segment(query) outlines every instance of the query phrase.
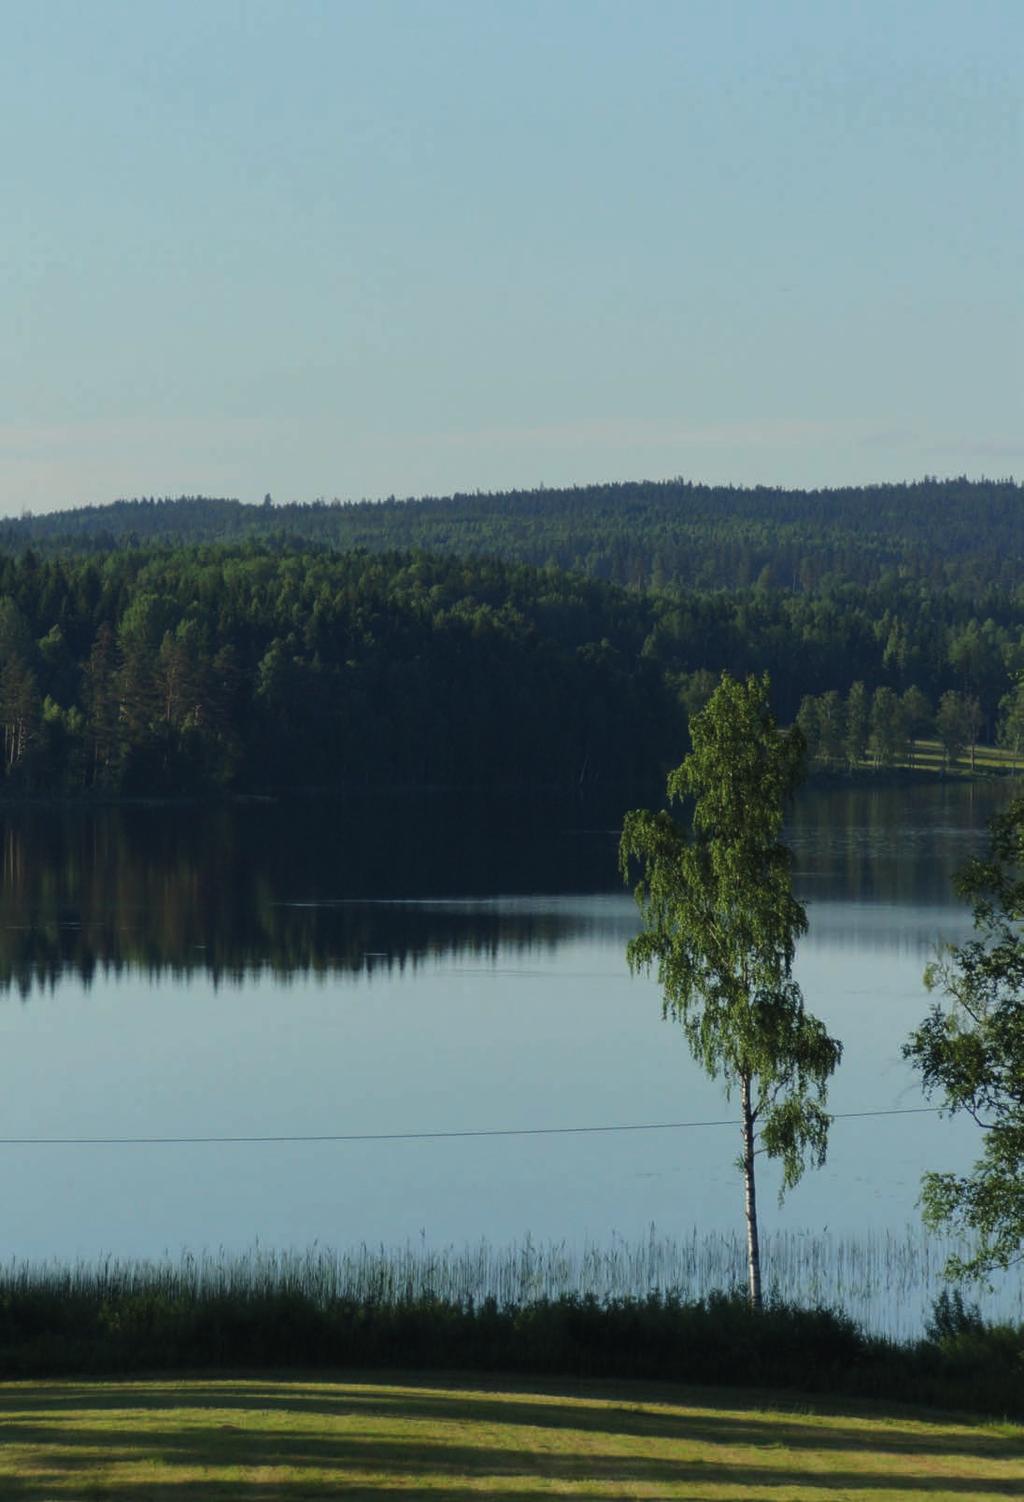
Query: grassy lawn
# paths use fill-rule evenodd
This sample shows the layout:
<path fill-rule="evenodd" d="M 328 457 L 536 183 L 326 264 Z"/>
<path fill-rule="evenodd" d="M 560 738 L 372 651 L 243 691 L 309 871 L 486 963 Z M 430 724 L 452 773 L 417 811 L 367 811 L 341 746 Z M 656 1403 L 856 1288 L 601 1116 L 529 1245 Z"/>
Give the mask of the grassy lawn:
<path fill-rule="evenodd" d="M 1019 773 L 1024 771 L 1024 759 L 1001 747 L 978 744 L 975 749 L 975 771 L 987 773 Z M 914 749 L 914 766 L 919 770 L 938 772 L 943 771 L 945 759 L 939 742 L 932 740 L 917 740 Z M 952 766 L 946 769 L 947 775 L 954 776 L 972 775 L 970 752 L 966 750 Z M 907 766 L 909 762 L 903 761 L 900 765 Z"/>
<path fill-rule="evenodd" d="M 891 769 L 945 776 L 952 780 L 965 779 L 981 775 L 1024 776 L 1024 757 L 998 746 L 978 744 L 975 748 L 974 763 L 972 768 L 970 750 L 966 750 L 949 764 L 939 741 L 929 739 L 916 739 L 913 744 L 913 753 L 899 758 L 879 769 L 871 757 L 867 756 L 857 764 L 857 771 L 884 772 Z M 843 770 L 846 764 L 842 762 L 837 768 L 833 765 L 832 770 Z"/>
<path fill-rule="evenodd" d="M 222 1499 L 269 1502 L 332 1497 L 406 1499 L 411 1497 L 532 1499 L 558 1495 L 589 1498 L 771 1499 L 776 1502 L 928 1498 L 932 1501 L 1024 1496 L 1024 1428 L 897 1415 L 863 1406 L 792 1405 L 757 1397 L 619 1383 L 456 1388 L 439 1383 L 266 1380 L 20 1383 L 0 1384 L 0 1497 L 9 1502 L 80 1498 L 138 1502 Z"/>

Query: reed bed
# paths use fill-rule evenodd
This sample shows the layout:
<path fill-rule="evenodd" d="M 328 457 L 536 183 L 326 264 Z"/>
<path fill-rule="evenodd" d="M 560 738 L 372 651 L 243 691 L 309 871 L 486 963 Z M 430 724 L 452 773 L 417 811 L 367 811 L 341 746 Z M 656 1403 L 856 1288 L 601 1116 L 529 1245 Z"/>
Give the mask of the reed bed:
<path fill-rule="evenodd" d="M 688 1302 L 745 1285 L 745 1244 L 740 1233 L 694 1231 L 684 1239 L 660 1236 L 652 1226 L 647 1236 L 631 1241 L 616 1235 L 608 1244 L 537 1243 L 529 1235 L 514 1243 L 432 1247 L 423 1239 L 394 1246 L 360 1246 L 338 1250 L 315 1245 L 304 1251 L 270 1250 L 257 1245 L 239 1254 L 224 1249 L 149 1260 L 106 1258 L 69 1263 L 13 1261 L 0 1269 L 0 1308 L 17 1299 L 100 1302 L 114 1307 L 138 1297 L 185 1304 L 217 1299 L 250 1305 L 272 1299 L 300 1298 L 323 1310 L 339 1302 L 370 1306 L 395 1306 L 431 1300 L 462 1306 L 493 1300 L 500 1310 L 568 1297 L 606 1302 L 660 1295 Z M 785 1230 L 768 1232 L 762 1239 L 763 1278 L 768 1298 L 796 1306 L 839 1309 L 866 1332 L 900 1342 L 920 1338 L 932 1305 L 945 1286 L 942 1269 L 949 1254 L 963 1245 L 929 1236 L 910 1225 L 900 1232 L 885 1231 L 846 1235 Z M 969 1286 L 964 1293 L 986 1319 L 1024 1324 L 1024 1280 L 1008 1276 L 988 1287 Z"/>

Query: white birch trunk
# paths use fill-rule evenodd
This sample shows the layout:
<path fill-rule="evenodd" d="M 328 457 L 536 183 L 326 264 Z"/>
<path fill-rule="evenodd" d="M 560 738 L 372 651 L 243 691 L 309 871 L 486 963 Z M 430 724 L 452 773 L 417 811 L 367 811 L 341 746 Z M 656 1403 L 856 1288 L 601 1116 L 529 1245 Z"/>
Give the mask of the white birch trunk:
<path fill-rule="evenodd" d="M 759 1310 L 762 1306 L 761 1272 L 756 1197 L 754 1143 L 754 1119 L 751 1097 L 749 1076 L 744 1076 L 742 1082 L 742 1115 L 743 1149 L 742 1161 L 744 1180 L 748 1272 L 748 1294 L 751 1307 Z"/>

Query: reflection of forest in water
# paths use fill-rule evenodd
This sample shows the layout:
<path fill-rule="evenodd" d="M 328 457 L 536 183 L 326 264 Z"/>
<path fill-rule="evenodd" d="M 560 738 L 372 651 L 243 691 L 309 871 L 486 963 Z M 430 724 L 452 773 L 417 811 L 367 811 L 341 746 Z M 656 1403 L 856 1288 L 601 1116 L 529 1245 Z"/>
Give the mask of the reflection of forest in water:
<path fill-rule="evenodd" d="M 501 951 L 549 947 L 593 925 L 584 914 L 556 904 L 495 903 L 495 895 L 537 890 L 582 893 L 615 887 L 616 829 L 587 825 L 600 810 L 569 800 L 502 801 L 440 796 L 257 804 L 213 808 L 125 807 L 96 810 L 19 809 L 5 814 L 0 828 L 0 987 L 27 994 L 72 973 L 87 984 L 97 972 L 188 975 L 199 970 L 219 981 L 267 971 L 277 976 L 361 973 L 382 965 L 414 965 L 435 955 L 469 955 L 493 960 Z"/>
<path fill-rule="evenodd" d="M 817 899 L 897 906 L 955 906 L 954 877 L 967 858 L 983 847 L 987 822 L 1019 788 L 1009 781 L 977 783 L 935 781 L 894 786 L 814 789 L 803 794 L 784 835 L 793 852 L 797 889 L 804 902 Z"/>
<path fill-rule="evenodd" d="M 87 984 L 97 972 L 188 975 L 199 971 L 219 981 L 267 971 L 277 976 L 362 974 L 381 966 L 412 966 L 440 956 L 495 960 L 501 953 L 539 951 L 597 931 L 621 946 L 633 926 L 630 906 L 559 903 L 558 894 L 623 894 L 616 867 L 617 832 L 623 808 L 658 798 L 648 791 L 631 797 L 499 799 L 441 794 L 205 807 L 125 807 L 92 810 L 16 809 L 0 821 L 0 987 L 26 995 L 71 973 Z M 821 902 L 856 902 L 865 908 L 857 926 L 877 945 L 899 947 L 911 937 L 897 910 L 951 905 L 953 873 L 978 845 L 985 822 L 1011 791 L 1008 785 L 921 784 L 915 787 L 817 790 L 804 794 L 786 837 L 794 851 L 799 894 L 812 904 L 812 931 L 829 922 Z M 556 901 L 524 900 L 539 892 Z"/>

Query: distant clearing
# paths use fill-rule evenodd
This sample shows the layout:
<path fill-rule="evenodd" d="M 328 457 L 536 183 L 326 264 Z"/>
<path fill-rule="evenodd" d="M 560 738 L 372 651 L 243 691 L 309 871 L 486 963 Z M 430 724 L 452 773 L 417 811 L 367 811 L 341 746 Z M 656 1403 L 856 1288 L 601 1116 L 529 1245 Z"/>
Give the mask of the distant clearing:
<path fill-rule="evenodd" d="M 770 1499 L 777 1502 L 929 1498 L 931 1502 L 1021 1496 L 1024 1473 L 1024 1428 L 900 1416 L 864 1405 L 840 1410 L 806 1402 L 761 1407 L 761 1396 L 621 1383 L 457 1388 L 430 1384 L 246 1380 L 115 1383 L 11 1383 L 0 1389 L 0 1495 L 12 1502 L 73 1498 L 142 1502 L 170 1499 L 285 1502 L 332 1497 L 443 1498 L 572 1496 L 590 1498 Z"/>
<path fill-rule="evenodd" d="M 976 746 L 973 767 L 970 752 L 965 750 L 952 764 L 947 764 L 941 745 L 935 740 L 922 739 L 915 742 L 913 760 L 903 759 L 894 764 L 901 767 L 934 773 L 944 773 L 950 776 L 970 776 L 974 772 L 1019 775 L 1024 771 L 1024 758 L 1005 748 L 980 743 Z"/>

